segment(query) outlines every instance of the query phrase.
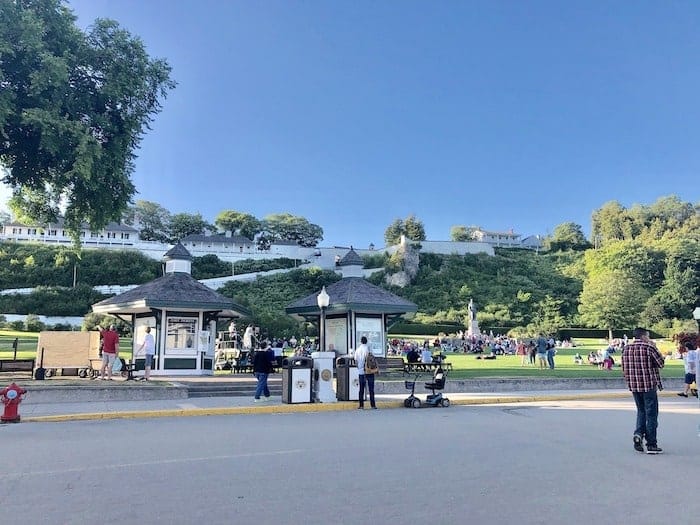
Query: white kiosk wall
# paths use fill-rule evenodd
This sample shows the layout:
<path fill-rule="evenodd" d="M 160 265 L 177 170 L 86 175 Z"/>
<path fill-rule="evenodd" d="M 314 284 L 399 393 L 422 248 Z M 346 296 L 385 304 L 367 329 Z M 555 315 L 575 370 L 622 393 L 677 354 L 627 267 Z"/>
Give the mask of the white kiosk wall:
<path fill-rule="evenodd" d="M 383 319 L 380 317 L 364 317 L 357 315 L 355 319 L 355 325 L 356 343 L 359 347 L 361 336 L 367 337 L 368 342 L 368 346 L 375 356 L 384 356 L 386 346 L 384 340 Z"/>
<path fill-rule="evenodd" d="M 155 342 L 155 351 L 157 356 L 159 352 L 159 336 L 156 330 L 156 321 L 155 317 L 141 317 L 134 320 L 133 333 L 132 360 L 145 360 L 145 350 L 139 350 L 145 338 L 147 326 L 151 328 L 151 335 L 153 335 Z M 157 367 L 157 361 L 153 364 Z"/>
<path fill-rule="evenodd" d="M 325 325 L 325 339 L 327 348 L 330 352 L 331 345 L 333 345 L 332 349 L 342 354 L 348 353 L 347 320 L 346 316 L 341 318 L 326 318 Z"/>

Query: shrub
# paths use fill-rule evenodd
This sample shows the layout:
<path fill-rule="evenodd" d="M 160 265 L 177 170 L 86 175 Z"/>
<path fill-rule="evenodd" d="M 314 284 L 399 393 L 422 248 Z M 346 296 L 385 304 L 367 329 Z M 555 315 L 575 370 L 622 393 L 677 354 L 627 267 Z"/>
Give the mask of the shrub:
<path fill-rule="evenodd" d="M 45 323 L 41 322 L 37 316 L 33 314 L 28 314 L 26 317 L 24 322 L 26 331 L 31 332 L 38 332 L 42 331 L 46 329 Z"/>

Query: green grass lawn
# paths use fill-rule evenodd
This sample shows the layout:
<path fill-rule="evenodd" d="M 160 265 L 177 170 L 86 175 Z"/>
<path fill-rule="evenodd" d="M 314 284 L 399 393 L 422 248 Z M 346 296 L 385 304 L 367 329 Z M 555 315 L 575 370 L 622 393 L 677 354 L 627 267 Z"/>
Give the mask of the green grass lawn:
<path fill-rule="evenodd" d="M 453 369 L 449 376 L 452 379 L 489 378 L 544 377 L 565 378 L 583 378 L 620 377 L 622 373 L 620 366 L 621 357 L 619 353 L 614 354 L 615 366 L 612 370 L 603 370 L 591 365 L 587 364 L 587 356 L 590 351 L 597 351 L 607 346 L 605 341 L 594 339 L 582 339 L 577 341 L 577 348 L 557 349 L 554 370 L 540 370 L 537 364 L 521 366 L 521 356 L 497 356 L 497 360 L 478 360 L 474 354 L 446 353 L 446 360 L 452 364 Z M 665 367 L 661 372 L 662 377 L 668 378 L 675 377 L 683 377 L 684 372 L 682 360 L 667 358 Z M 673 343 L 669 341 L 656 341 L 662 353 L 672 352 L 674 347 Z M 580 353 L 584 359 L 584 364 L 580 365 L 575 364 L 573 357 L 576 353 Z"/>
<path fill-rule="evenodd" d="M 18 346 L 17 359 L 35 359 L 37 354 L 38 333 L 9 331 L 5 330 L 0 330 L 0 359 L 12 359 L 14 355 L 12 345 L 15 338 L 18 338 Z M 120 337 L 120 355 L 126 359 L 131 357 L 132 340 L 131 337 Z"/>
<path fill-rule="evenodd" d="M 519 356 L 498 356 L 496 360 L 477 360 L 473 354 L 447 353 L 447 361 L 454 365 L 449 377 L 453 379 L 484 378 L 548 377 L 563 378 L 584 378 L 617 377 L 621 375 L 620 354 L 614 354 L 616 365 L 612 371 L 602 370 L 587 364 L 587 355 L 592 349 L 596 351 L 606 346 L 605 341 L 594 339 L 577 340 L 577 348 L 558 349 L 554 370 L 540 370 L 538 366 L 527 365 L 523 367 Z M 16 336 L 19 340 L 17 357 L 24 359 L 36 358 L 38 333 L 0 331 L 0 359 L 9 359 L 13 358 L 12 343 Z M 678 359 L 667 359 L 665 367 L 662 371 L 662 378 L 683 377 L 683 362 Z M 120 338 L 120 355 L 126 359 L 131 358 L 131 338 Z M 673 352 L 673 342 L 663 340 L 656 342 L 663 353 Z M 585 364 L 579 365 L 574 364 L 573 356 L 578 352 L 583 356 Z"/>

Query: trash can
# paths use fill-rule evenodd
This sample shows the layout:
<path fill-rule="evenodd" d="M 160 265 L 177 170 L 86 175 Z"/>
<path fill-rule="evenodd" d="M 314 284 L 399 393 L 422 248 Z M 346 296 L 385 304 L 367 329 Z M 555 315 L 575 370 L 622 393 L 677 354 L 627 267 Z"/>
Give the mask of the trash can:
<path fill-rule="evenodd" d="M 342 356 L 337 358 L 336 363 L 336 387 L 337 399 L 340 401 L 357 401 L 359 398 L 359 373 L 354 358 L 350 356 Z"/>
<path fill-rule="evenodd" d="M 313 361 L 311 358 L 294 356 L 285 358 L 282 363 L 282 403 L 311 403 L 313 391 L 312 386 L 312 379 Z"/>

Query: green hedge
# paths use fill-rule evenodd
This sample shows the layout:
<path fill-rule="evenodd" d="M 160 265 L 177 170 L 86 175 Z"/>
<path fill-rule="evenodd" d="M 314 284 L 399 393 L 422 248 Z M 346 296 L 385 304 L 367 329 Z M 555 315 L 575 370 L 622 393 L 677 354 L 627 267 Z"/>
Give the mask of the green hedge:
<path fill-rule="evenodd" d="M 416 323 L 404 322 L 393 325 L 389 330 L 389 334 L 415 335 L 428 336 L 436 336 L 438 333 L 443 332 L 448 334 L 467 329 L 459 323 Z M 607 339 L 608 335 L 608 330 L 604 329 L 582 328 L 564 328 L 557 331 L 556 338 L 561 340 L 575 338 L 592 338 Z M 482 333 L 506 334 L 515 327 L 484 326 L 480 328 Z M 613 338 L 622 338 L 625 334 L 631 339 L 633 334 L 633 330 L 613 330 Z M 663 337 L 659 334 L 650 330 L 650 336 L 655 339 Z"/>
<path fill-rule="evenodd" d="M 405 323 L 398 323 L 389 328 L 389 334 L 418 335 L 436 336 L 439 332 L 450 333 L 455 333 L 460 330 L 465 330 L 464 326 L 458 323 L 442 323 L 438 324 L 418 323 Z"/>
<path fill-rule="evenodd" d="M 581 328 L 562 328 L 557 333 L 557 339 L 586 338 L 593 338 L 608 339 L 609 331 L 605 329 Z M 626 334 L 630 340 L 633 336 L 633 329 L 627 330 L 613 330 L 613 338 L 623 338 Z M 650 337 L 655 338 L 661 338 L 663 336 L 649 329 Z"/>

